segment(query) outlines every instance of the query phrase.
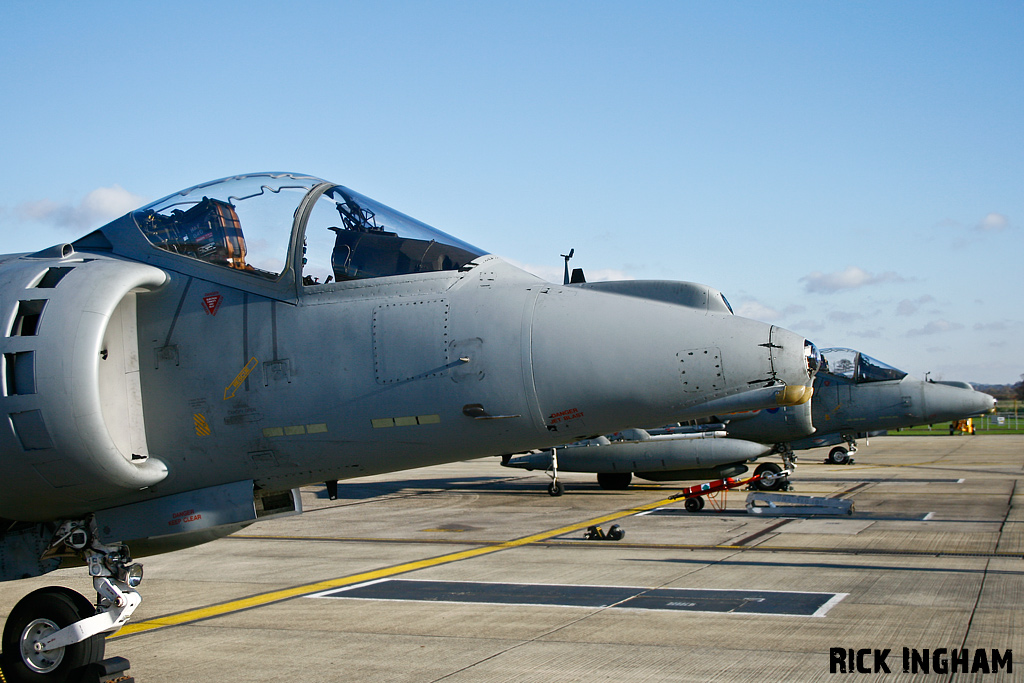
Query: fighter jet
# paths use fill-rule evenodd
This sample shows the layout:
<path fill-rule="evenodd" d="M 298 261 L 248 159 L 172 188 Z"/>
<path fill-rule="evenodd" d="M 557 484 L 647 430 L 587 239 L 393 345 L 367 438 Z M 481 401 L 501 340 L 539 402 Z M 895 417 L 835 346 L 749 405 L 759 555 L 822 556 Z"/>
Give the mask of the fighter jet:
<path fill-rule="evenodd" d="M 30 254 L 0 256 L 0 308 L 4 327 L 0 397 L 6 418 L 0 432 L 0 580 L 41 575 L 62 566 L 86 565 L 99 597 L 96 602 L 63 588 L 40 588 L 14 606 L 3 629 L 2 669 L 6 682 L 78 680 L 83 666 L 104 657 L 104 634 L 120 629 L 140 602 L 141 566 L 131 558 L 207 542 L 269 517 L 302 511 L 296 487 L 477 457 L 548 447 L 643 424 L 670 422 L 702 403 L 751 409 L 806 401 L 818 359 L 814 345 L 787 330 L 735 316 L 722 305 L 671 300 L 669 284 L 626 283 L 616 292 L 552 285 L 486 252 L 338 184 L 298 173 L 259 173 L 221 179 L 177 192 L 128 214 L 75 241 Z M 647 321 L 637 328 L 597 323 L 631 317 Z"/>
<path fill-rule="evenodd" d="M 711 423 L 694 427 L 676 426 L 648 431 L 635 429 L 565 447 L 503 458 L 502 465 L 530 469 L 561 471 L 597 473 L 598 484 L 607 489 L 626 489 L 635 475 L 643 479 L 657 481 L 715 479 L 738 476 L 749 470 L 746 464 L 771 453 L 781 454 L 788 470 L 795 468 L 795 451 L 845 443 L 832 449 L 827 460 L 838 465 L 850 461 L 850 453 L 856 452 L 856 440 L 873 432 L 955 420 L 979 415 L 994 409 L 995 399 L 963 382 L 922 381 L 854 349 L 830 348 L 821 350 L 821 365 L 815 378 L 813 398 L 804 404 L 728 414 L 718 413 L 709 419 Z M 769 475 L 753 486 L 770 491 L 788 487 L 788 477 L 776 476 L 783 470 L 776 463 L 764 462 L 755 469 L 755 475 Z"/>
<path fill-rule="evenodd" d="M 751 413 L 749 419 L 734 414 L 728 428 L 730 436 L 774 444 L 776 449 L 785 459 L 791 451 L 843 444 L 829 451 L 828 460 L 836 464 L 845 463 L 856 450 L 856 440 L 875 432 L 975 417 L 991 411 L 995 406 L 995 397 L 975 390 L 968 382 L 921 380 L 857 350 L 837 347 L 822 350 L 822 365 L 814 382 L 814 396 L 808 406 L 782 408 Z M 799 425 L 806 421 L 808 412 L 814 431 L 802 434 Z"/>

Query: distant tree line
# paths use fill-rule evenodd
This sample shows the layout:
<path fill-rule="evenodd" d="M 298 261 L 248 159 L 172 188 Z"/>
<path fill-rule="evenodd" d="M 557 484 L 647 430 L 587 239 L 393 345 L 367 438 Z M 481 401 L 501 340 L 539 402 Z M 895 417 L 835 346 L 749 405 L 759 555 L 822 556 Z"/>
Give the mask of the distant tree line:
<path fill-rule="evenodd" d="M 1024 401 L 1024 374 L 1021 374 L 1021 381 L 1014 384 L 991 385 L 975 383 L 973 385 L 976 390 L 989 394 L 999 400 L 1011 400 L 1016 399 Z"/>

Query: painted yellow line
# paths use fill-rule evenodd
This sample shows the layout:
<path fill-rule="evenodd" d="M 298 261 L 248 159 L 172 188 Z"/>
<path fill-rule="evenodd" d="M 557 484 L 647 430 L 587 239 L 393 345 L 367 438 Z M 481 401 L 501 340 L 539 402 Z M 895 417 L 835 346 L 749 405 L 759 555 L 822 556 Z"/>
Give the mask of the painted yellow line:
<path fill-rule="evenodd" d="M 504 542 L 357 574 L 260 594 L 241 599 L 140 622 L 127 624 L 112 637 L 116 639 L 167 627 L 180 625 L 257 607 L 309 594 L 378 579 L 458 561 L 531 544 L 661 507 L 677 502 L 670 499 L 665 499 L 656 502 L 621 511 L 559 528 Z"/>

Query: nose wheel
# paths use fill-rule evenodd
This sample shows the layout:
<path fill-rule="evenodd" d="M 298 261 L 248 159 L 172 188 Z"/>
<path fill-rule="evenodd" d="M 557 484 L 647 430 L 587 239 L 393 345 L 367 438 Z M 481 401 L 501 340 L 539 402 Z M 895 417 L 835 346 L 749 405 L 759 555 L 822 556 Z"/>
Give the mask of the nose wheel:
<path fill-rule="evenodd" d="M 782 469 L 779 465 L 770 462 L 759 465 L 755 470 L 755 475 L 760 475 L 760 479 L 750 486 L 762 491 L 785 491 L 790 490 L 790 484 L 787 473 L 783 473 Z"/>
<path fill-rule="evenodd" d="M 831 450 L 825 461 L 829 464 L 853 464 L 854 460 L 852 456 L 856 451 L 856 441 L 850 441 L 847 447 L 837 446 Z"/>
<path fill-rule="evenodd" d="M 64 628 L 95 615 L 96 607 L 79 593 L 62 587 L 47 587 L 34 591 L 18 602 L 8 617 L 2 636 L 2 671 L 7 683 L 73 683 L 83 680 L 83 667 L 103 658 L 105 648 L 104 633 L 98 633 L 79 642 L 44 650 L 40 644 Z"/>

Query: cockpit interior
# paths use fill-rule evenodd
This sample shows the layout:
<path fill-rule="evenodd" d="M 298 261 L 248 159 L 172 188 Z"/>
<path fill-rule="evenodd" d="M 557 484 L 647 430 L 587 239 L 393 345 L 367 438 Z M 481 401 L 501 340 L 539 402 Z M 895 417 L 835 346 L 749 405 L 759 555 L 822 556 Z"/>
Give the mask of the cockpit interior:
<path fill-rule="evenodd" d="M 153 202 L 133 213 L 135 221 L 150 244 L 161 250 L 275 281 L 281 279 L 292 262 L 304 286 L 325 285 L 336 282 L 460 269 L 486 252 L 344 187 L 330 184 L 317 177 L 283 173 L 262 173 L 232 177 L 200 185 Z M 302 253 L 290 253 L 290 246 Z"/>
<path fill-rule="evenodd" d="M 899 380 L 905 377 L 907 373 L 853 349 L 836 347 L 821 350 L 822 361 L 819 372 L 840 376 L 858 383 Z"/>

